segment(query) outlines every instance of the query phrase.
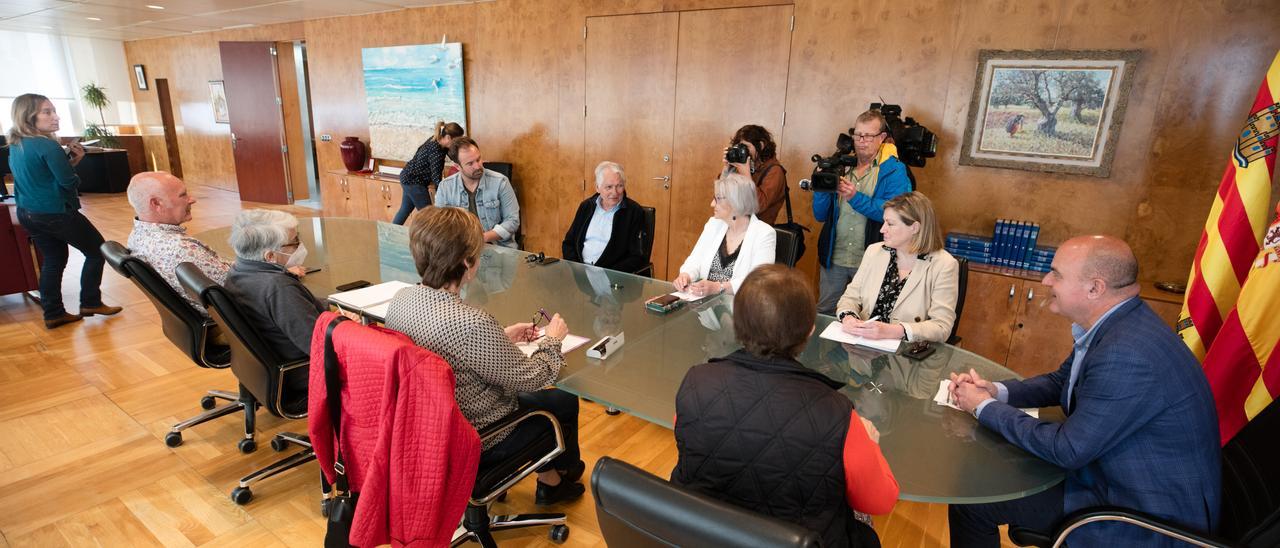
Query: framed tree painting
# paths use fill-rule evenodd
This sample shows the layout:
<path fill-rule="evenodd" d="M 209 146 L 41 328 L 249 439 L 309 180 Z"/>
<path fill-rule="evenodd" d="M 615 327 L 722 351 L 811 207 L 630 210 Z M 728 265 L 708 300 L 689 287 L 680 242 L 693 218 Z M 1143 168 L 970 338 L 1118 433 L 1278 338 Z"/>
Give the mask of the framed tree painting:
<path fill-rule="evenodd" d="M 1073 51 L 1057 50 L 1006 51 L 980 49 L 975 84 L 959 164 L 1108 177 L 1140 53 L 1134 50 Z"/>

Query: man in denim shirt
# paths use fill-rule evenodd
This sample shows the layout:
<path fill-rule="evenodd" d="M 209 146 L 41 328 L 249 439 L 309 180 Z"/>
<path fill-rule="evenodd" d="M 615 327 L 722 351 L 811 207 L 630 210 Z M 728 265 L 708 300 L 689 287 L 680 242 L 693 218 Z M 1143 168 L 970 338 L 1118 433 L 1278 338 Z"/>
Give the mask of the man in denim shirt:
<path fill-rule="evenodd" d="M 515 248 L 517 244 L 515 234 L 520 225 L 519 206 L 515 193 L 508 179 L 501 174 L 484 168 L 480 150 L 475 140 L 464 136 L 453 140 L 448 153 L 450 159 L 460 166 L 460 171 L 440 182 L 436 197 L 436 205 L 440 207 L 457 207 L 469 210 L 478 217 L 484 230 L 484 242 Z"/>

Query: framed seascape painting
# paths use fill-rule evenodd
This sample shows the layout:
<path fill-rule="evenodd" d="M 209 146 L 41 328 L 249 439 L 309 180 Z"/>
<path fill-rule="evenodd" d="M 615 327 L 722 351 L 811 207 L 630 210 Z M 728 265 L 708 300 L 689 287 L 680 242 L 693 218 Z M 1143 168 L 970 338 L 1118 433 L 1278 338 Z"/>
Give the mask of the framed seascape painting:
<path fill-rule="evenodd" d="M 372 157 L 408 162 L 419 146 L 432 135 L 437 121 L 454 122 L 467 126 L 462 51 L 461 43 L 441 43 L 437 44 L 368 48 L 362 50 L 363 73 L 367 103 Z"/>
<path fill-rule="evenodd" d="M 1133 50 L 1081 51 L 1049 50 L 1018 51 L 980 50 L 975 83 L 959 164 L 1108 177 L 1140 52 Z"/>

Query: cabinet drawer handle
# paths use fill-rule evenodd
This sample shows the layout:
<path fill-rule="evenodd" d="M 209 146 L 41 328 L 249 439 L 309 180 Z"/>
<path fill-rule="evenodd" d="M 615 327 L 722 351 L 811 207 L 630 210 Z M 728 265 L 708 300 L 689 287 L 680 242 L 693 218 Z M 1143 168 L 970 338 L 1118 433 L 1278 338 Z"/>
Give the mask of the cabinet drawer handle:
<path fill-rule="evenodd" d="M 1011 284 L 1008 298 L 1009 302 L 1011 302 L 1015 295 L 1015 285 Z"/>
<path fill-rule="evenodd" d="M 1033 300 L 1034 296 L 1034 288 L 1029 288 L 1028 291 L 1027 297 L 1027 301 L 1030 302 Z"/>

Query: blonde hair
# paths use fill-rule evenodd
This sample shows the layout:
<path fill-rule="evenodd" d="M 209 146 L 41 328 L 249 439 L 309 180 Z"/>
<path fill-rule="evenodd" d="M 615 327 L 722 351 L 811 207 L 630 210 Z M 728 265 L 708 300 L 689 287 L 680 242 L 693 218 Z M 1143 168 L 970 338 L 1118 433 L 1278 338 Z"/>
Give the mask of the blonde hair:
<path fill-rule="evenodd" d="M 917 191 L 901 194 L 887 201 L 884 206 L 885 211 L 891 209 L 901 217 L 906 224 L 920 223 L 921 229 L 914 235 L 910 245 L 910 252 L 917 254 L 931 253 L 944 247 L 943 235 L 930 199 L 922 193 Z"/>
<path fill-rule="evenodd" d="M 8 139 L 12 145 L 18 143 L 23 139 L 28 138 L 43 137 L 56 140 L 56 136 L 52 132 L 48 133 L 39 131 L 36 125 L 36 119 L 44 103 L 50 101 L 47 97 L 39 94 L 29 93 L 16 97 L 12 104 L 11 117 L 13 125 L 8 134 Z"/>

